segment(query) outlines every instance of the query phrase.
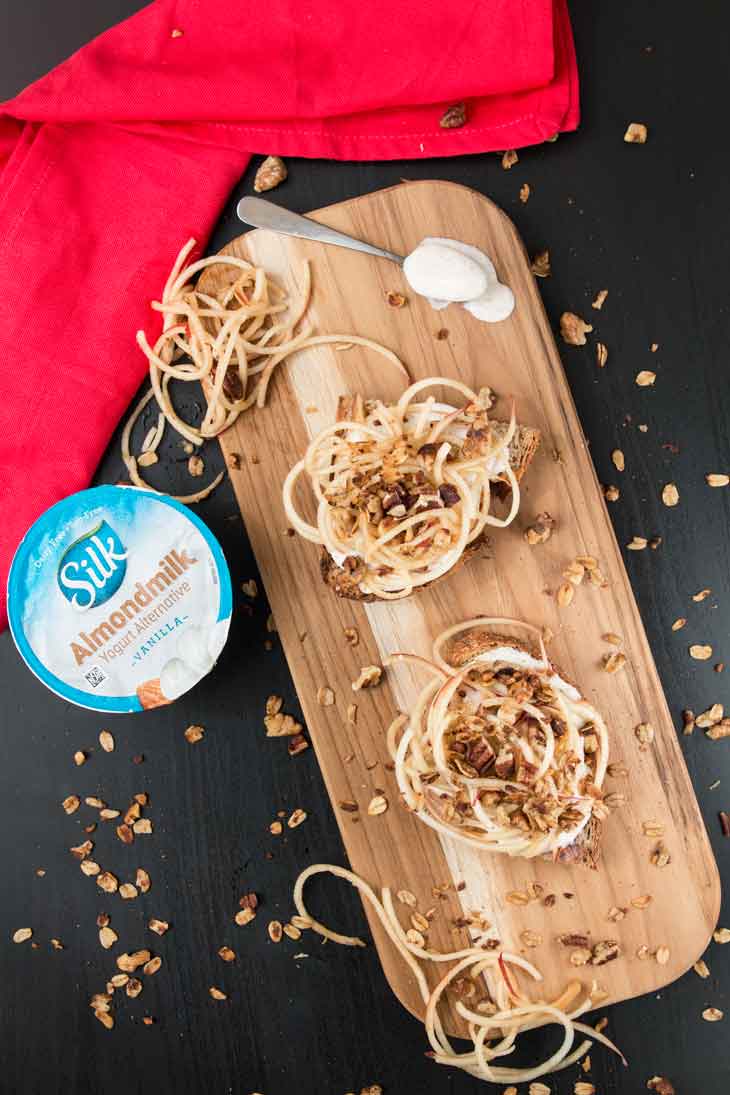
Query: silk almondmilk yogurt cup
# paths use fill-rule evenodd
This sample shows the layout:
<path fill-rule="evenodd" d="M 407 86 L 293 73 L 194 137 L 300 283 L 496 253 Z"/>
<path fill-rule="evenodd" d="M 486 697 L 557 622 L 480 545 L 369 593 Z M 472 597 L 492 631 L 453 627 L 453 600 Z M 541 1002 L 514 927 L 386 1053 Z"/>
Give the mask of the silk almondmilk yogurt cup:
<path fill-rule="evenodd" d="M 59 696 L 81 706 L 107 712 L 134 712 L 170 703 L 192 687 L 211 670 L 226 641 L 232 609 L 231 579 L 220 545 L 200 519 L 185 506 L 164 495 L 132 487 L 100 486 L 72 495 L 50 508 L 33 524 L 16 551 L 8 578 L 8 611 L 11 633 L 22 656 L 35 675 Z"/>

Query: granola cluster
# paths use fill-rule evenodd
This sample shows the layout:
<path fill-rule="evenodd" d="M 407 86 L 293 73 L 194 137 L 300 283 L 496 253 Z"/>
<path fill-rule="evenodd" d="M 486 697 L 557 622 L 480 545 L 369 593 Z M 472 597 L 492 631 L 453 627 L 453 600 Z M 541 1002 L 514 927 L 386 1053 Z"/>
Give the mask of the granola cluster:
<path fill-rule="evenodd" d="M 594 782 L 599 745 L 593 722 L 589 719 L 578 729 L 579 744 L 571 737 L 563 708 L 554 689 L 539 674 L 498 663 L 486 669 L 475 667 L 469 671 L 449 714 L 449 726 L 444 738 L 448 766 L 459 786 L 453 797 L 425 791 L 434 810 L 446 820 L 457 821 L 468 831 L 478 811 L 486 813 L 502 829 L 532 833 L 571 832 L 586 820 L 586 802 L 590 811 L 602 815 L 602 793 Z M 548 724 L 552 733 L 552 760 L 543 772 L 548 746 Z M 496 696 L 502 700 L 496 708 L 493 703 Z"/>
<path fill-rule="evenodd" d="M 514 519 L 519 503 L 519 485 L 510 463 L 518 459 L 519 443 L 514 413 L 508 423 L 492 422 L 487 414 L 494 398 L 487 387 L 475 393 L 458 382 L 433 378 L 410 386 L 396 405 L 347 397 L 341 401 L 337 424 L 327 428 L 312 441 L 304 457 L 291 471 L 284 485 L 284 505 L 292 527 L 308 540 L 323 545 L 333 560 L 364 593 L 387 598 L 407 596 L 414 588 L 433 580 L 452 568 L 471 544 L 477 543 L 488 525 L 506 526 Z M 298 514 L 293 501 L 294 483 L 306 471 L 317 506 L 316 524 L 309 524 Z M 459 408 L 422 395 L 423 387 L 457 388 Z M 509 512 L 503 518 L 493 514 L 494 496 L 510 496 Z"/>
<path fill-rule="evenodd" d="M 577 842 L 592 819 L 606 818 L 612 803 L 602 790 L 608 755 L 607 729 L 599 713 L 545 662 L 514 648 L 493 646 L 477 653 L 458 671 L 445 672 L 443 659 L 432 665 L 434 677 L 424 689 L 411 715 L 397 718 L 388 733 L 396 776 L 406 806 L 432 827 L 484 849 L 528 857 L 550 854 L 560 858 L 575 851 Z"/>

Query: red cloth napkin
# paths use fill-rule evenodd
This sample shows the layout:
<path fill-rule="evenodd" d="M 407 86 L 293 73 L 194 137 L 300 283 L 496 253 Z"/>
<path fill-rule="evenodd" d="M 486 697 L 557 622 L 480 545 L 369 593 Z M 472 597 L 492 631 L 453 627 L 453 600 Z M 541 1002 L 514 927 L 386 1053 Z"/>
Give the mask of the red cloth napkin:
<path fill-rule="evenodd" d="M 0 108 L 0 366 L 3 370 L 0 428 L 0 627 L 4 621 L 5 583 L 12 554 L 29 525 L 52 503 L 88 484 L 112 432 L 143 378 L 147 364 L 135 344 L 135 330 L 151 324 L 148 301 L 158 295 L 180 245 L 193 234 L 203 246 L 226 198 L 254 152 L 360 160 L 426 157 L 521 147 L 578 126 L 577 72 L 565 0 L 367 0 L 269 0 L 257 5 L 220 0 L 159 0 L 107 32 Z M 438 122 L 446 106 L 467 100 L 467 125 L 441 130 Z"/>

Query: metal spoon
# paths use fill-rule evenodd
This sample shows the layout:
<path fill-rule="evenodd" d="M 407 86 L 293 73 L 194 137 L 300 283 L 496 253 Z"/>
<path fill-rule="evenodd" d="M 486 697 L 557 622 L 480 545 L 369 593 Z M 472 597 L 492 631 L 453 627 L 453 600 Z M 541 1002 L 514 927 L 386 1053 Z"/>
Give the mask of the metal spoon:
<path fill-rule="evenodd" d="M 267 200 L 256 197 L 244 197 L 238 202 L 237 215 L 241 221 L 254 227 L 268 229 L 278 233 L 344 247 L 387 259 L 401 266 L 405 260 L 402 256 L 374 246 L 344 234 L 308 218 L 289 211 Z"/>

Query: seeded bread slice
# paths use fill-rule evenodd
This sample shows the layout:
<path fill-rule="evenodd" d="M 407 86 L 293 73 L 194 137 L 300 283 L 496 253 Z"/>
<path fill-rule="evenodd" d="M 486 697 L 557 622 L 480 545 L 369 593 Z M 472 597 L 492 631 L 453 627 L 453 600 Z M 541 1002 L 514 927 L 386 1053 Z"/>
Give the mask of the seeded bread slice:
<path fill-rule="evenodd" d="M 337 595 L 348 599 L 370 602 L 379 599 L 373 594 L 366 594 L 360 588 L 359 579 L 352 573 L 335 562 L 325 548 L 321 548 L 320 569 L 323 580 Z M 522 426 L 517 428 L 509 447 L 509 458 L 511 469 L 519 483 L 540 446 L 540 431 L 532 427 Z M 362 398 L 358 396 L 341 397 L 338 409 L 338 420 L 360 420 L 363 412 Z M 434 581 L 441 581 L 470 558 L 488 551 L 490 542 L 486 530 L 466 548 L 456 566 Z M 503 501 L 511 492 L 509 481 L 506 476 L 494 482 L 492 490 Z M 497 437 L 503 436 L 510 424 L 503 422 L 491 422 L 491 427 Z M 424 589 L 435 583 L 430 582 L 418 588 Z"/>
<path fill-rule="evenodd" d="M 442 652 L 445 659 L 456 668 L 461 668 L 477 655 L 500 646 L 509 646 L 537 658 L 541 658 L 541 652 L 537 646 L 510 636 L 478 626 L 461 634 Z M 601 821 L 592 817 L 573 843 L 558 852 L 556 858 L 558 862 L 568 865 L 577 865 L 596 870 L 600 859 L 602 828 Z M 553 669 L 568 683 L 573 683 L 559 668 L 553 665 Z"/>

